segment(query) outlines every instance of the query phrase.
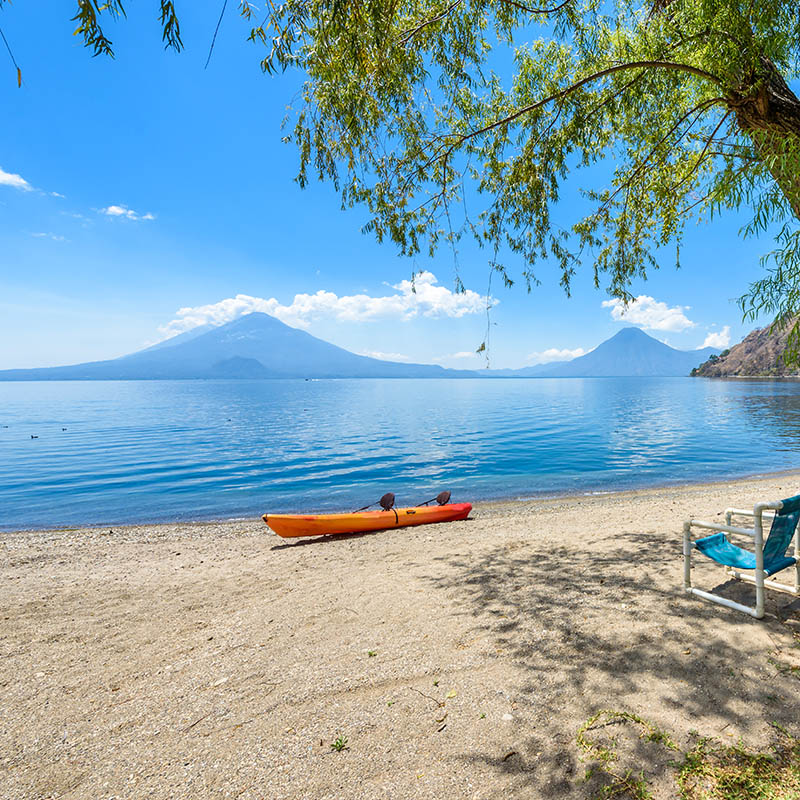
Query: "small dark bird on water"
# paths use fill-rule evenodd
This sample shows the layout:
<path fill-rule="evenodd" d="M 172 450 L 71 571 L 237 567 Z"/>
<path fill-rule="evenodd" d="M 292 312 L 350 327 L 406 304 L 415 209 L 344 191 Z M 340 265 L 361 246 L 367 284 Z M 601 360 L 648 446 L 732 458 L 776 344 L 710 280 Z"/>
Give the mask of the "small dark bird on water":
<path fill-rule="evenodd" d="M 62 427 L 62 431 L 67 431 L 67 428 L 66 427 Z"/>
<path fill-rule="evenodd" d="M 31 435 L 31 439 L 37 439 L 39 438 L 38 435 Z"/>

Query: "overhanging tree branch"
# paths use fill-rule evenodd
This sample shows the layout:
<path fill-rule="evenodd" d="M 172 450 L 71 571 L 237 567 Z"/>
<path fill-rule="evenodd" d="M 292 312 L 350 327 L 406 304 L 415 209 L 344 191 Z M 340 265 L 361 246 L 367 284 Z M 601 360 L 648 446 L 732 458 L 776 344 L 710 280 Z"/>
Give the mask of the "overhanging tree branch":
<path fill-rule="evenodd" d="M 13 53 L 9 44 L 1 28 L 0 29 L 0 37 L 5 45 L 12 62 L 16 70 L 17 82 L 18 88 L 21 88 L 22 82 L 22 75 L 21 70 L 17 63 Z"/>
<path fill-rule="evenodd" d="M 398 41 L 400 45 L 404 45 L 417 34 L 426 28 L 440 21 L 446 17 L 461 4 L 464 0 L 455 0 L 451 4 L 440 13 L 431 18 L 419 23 L 417 26 L 402 34 Z M 529 6 L 517 0 L 496 0 L 497 3 L 505 4 L 524 12 L 533 15 L 546 15 L 556 13 L 570 4 L 574 0 L 565 0 L 556 6 L 549 8 L 538 8 Z"/>
<path fill-rule="evenodd" d="M 588 84 L 607 76 L 620 72 L 646 68 L 671 70 L 684 72 L 709 81 L 720 87 L 724 87 L 721 79 L 706 71 L 692 66 L 675 62 L 655 61 L 638 61 L 614 66 L 594 73 L 547 97 L 528 105 L 505 117 L 471 132 L 458 136 L 456 141 L 448 149 L 448 154 L 467 141 L 502 126 L 507 125 L 525 115 L 540 108 L 549 103 L 566 97 Z"/>
<path fill-rule="evenodd" d="M 462 0 L 455 0 L 450 5 L 437 15 L 420 23 L 414 28 L 402 34 L 398 41 L 400 45 L 404 45 L 417 34 L 426 28 L 441 20 L 447 16 L 464 1 Z"/>
<path fill-rule="evenodd" d="M 527 13 L 535 15 L 545 15 L 555 13 L 563 9 L 574 1 L 572 0 L 565 0 L 556 6 L 549 8 L 539 8 L 527 6 L 527 5 L 516 0 L 497 0 L 497 2 L 504 3 Z"/>
<path fill-rule="evenodd" d="M 697 112 L 697 116 L 688 127 L 672 145 L 670 149 L 686 136 L 702 114 L 716 103 L 721 102 L 724 98 L 712 98 L 697 105 L 681 116 L 678 120 L 658 141 L 648 154 L 637 164 L 629 175 L 616 189 L 596 212 L 594 217 L 606 211 L 620 191 L 627 190 L 661 147 L 684 122 L 693 114 Z"/>
<path fill-rule="evenodd" d="M 704 146 L 699 156 L 693 165 L 684 177 L 670 188 L 670 191 L 675 191 L 683 185 L 699 167 L 706 155 L 711 145 L 716 134 L 731 114 L 729 110 L 722 118 L 706 141 Z"/>

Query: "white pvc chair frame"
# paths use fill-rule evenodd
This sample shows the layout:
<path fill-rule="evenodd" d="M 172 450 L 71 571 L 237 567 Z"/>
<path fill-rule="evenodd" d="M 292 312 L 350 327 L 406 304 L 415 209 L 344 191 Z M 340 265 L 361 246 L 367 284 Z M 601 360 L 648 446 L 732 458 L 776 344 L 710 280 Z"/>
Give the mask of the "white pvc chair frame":
<path fill-rule="evenodd" d="M 725 510 L 725 524 L 692 519 L 686 521 L 683 526 L 684 584 L 685 592 L 738 611 L 748 614 L 757 619 L 763 618 L 765 611 L 765 587 L 797 596 L 800 594 L 800 534 L 797 529 L 794 534 L 795 580 L 792 586 L 768 579 L 765 574 L 763 550 L 764 542 L 764 512 L 779 511 L 782 507 L 782 501 L 755 504 L 752 511 L 730 508 Z M 756 592 L 756 605 L 752 608 L 710 592 L 692 587 L 691 575 L 691 553 L 697 547 L 691 539 L 691 531 L 692 527 L 714 531 L 747 536 L 754 540 L 754 551 L 756 563 L 754 574 L 742 573 L 732 567 L 725 567 L 725 571 L 730 577 L 755 584 Z M 753 530 L 732 526 L 731 521 L 733 516 L 753 517 L 754 522 Z"/>

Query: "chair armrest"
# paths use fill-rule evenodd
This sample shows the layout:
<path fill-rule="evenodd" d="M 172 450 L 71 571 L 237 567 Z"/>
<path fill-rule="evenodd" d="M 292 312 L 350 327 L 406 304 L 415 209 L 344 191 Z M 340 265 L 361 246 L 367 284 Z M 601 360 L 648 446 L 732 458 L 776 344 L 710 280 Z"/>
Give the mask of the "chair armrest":
<path fill-rule="evenodd" d="M 742 528 L 721 523 L 704 521 L 702 520 L 690 519 L 687 523 L 689 528 L 694 527 L 720 532 L 732 533 L 745 535 L 755 539 L 755 530 Z"/>
<path fill-rule="evenodd" d="M 725 509 L 724 513 L 727 518 L 732 515 L 741 516 L 754 517 L 755 515 L 753 509 L 742 509 L 730 507 Z"/>
<path fill-rule="evenodd" d="M 730 525 L 732 516 L 742 516 L 751 518 L 755 518 L 757 515 L 755 508 L 751 510 L 730 507 L 725 509 L 724 513 L 726 524 Z M 775 514 L 780 508 L 782 503 L 760 503 L 758 506 L 763 519 L 765 514 Z M 769 516 L 765 519 L 771 519 Z"/>

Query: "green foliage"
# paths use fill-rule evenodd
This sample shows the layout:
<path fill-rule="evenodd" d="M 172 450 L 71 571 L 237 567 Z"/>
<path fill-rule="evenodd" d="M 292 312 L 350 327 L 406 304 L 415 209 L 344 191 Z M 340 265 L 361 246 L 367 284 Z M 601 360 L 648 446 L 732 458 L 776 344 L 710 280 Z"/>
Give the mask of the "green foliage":
<path fill-rule="evenodd" d="M 341 752 L 346 749 L 348 749 L 347 744 L 348 741 L 346 737 L 339 735 L 330 745 L 331 749 L 337 752 Z"/>
<path fill-rule="evenodd" d="M 626 299 L 631 281 L 656 266 L 659 248 L 680 242 L 688 221 L 745 205 L 754 209 L 753 233 L 781 220 L 794 222 L 798 196 L 792 176 L 800 163 L 795 131 L 775 131 L 759 104 L 782 79 L 797 76 L 799 21 L 790 4 L 678 0 L 649 3 L 565 2 L 540 10 L 512 0 L 457 0 L 431 3 L 420 0 L 286 0 L 250 37 L 271 47 L 262 65 L 267 72 L 299 66 L 308 76 L 294 130 L 286 137 L 297 145 L 300 157 L 299 182 L 304 185 L 312 175 L 335 182 L 345 205 L 364 204 L 371 215 L 366 229 L 410 255 L 470 235 L 496 252 L 501 245 L 522 260 L 522 275 L 529 287 L 538 280 L 535 270 L 542 261 L 557 265 L 566 291 L 581 261 L 592 262 L 595 283 Z M 565 227 L 555 209 L 568 176 L 600 161 L 606 164 L 607 184 L 583 186 L 586 213 Z M 494 258 L 491 265 L 510 283 L 509 271 Z"/>
<path fill-rule="evenodd" d="M 113 21 L 127 17 L 123 0 L 77 0 L 74 16 L 70 19 L 77 24 L 73 34 L 82 38 L 85 46 L 91 50 L 93 56 L 103 55 L 113 58 L 115 54 L 113 49 L 112 42 L 106 35 L 103 28 L 103 18 Z M 158 0 L 158 15 L 165 47 L 179 52 L 183 49 L 178 16 L 173 0 Z M 0 11 L 5 6 L 11 4 L 11 0 L 0 0 Z M 242 0 L 241 9 L 243 16 L 247 16 L 243 8 L 250 5 Z"/>
<path fill-rule="evenodd" d="M 121 0 L 110 0 L 101 4 L 94 0 L 78 0 L 77 10 L 72 19 L 77 25 L 74 35 L 81 35 L 86 46 L 93 49 L 93 56 L 104 55 L 113 56 L 112 42 L 105 35 L 98 19 L 99 16 L 105 13 L 112 19 L 126 16 Z"/>

